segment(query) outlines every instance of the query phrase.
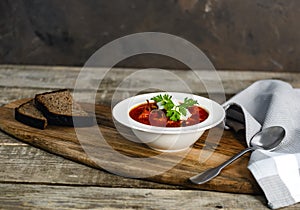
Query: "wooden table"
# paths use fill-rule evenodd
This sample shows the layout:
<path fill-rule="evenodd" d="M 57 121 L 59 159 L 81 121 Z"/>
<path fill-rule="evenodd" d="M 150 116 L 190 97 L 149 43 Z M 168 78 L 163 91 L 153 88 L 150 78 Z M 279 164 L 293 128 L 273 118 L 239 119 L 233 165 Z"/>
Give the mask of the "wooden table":
<path fill-rule="evenodd" d="M 224 208 L 231 209 L 267 209 L 264 196 L 258 195 L 235 194 L 200 190 L 193 190 L 165 184 L 160 184 L 143 180 L 125 178 L 86 166 L 36 148 L 15 139 L 0 131 L 0 208 L 7 209 L 29 209 L 33 208 L 62 209 L 119 209 L 130 209 L 220 209 Z M 74 67 L 19 66 L 4 65 L 0 67 L 0 106 L 18 99 L 32 97 L 37 93 L 60 88 L 73 88 L 78 74 L 81 68 Z M 295 87 L 300 88 L 300 73 L 281 73 L 245 71 L 241 72 L 233 71 L 218 71 L 227 97 L 231 96 L 259 79 L 279 79 L 289 82 Z M 126 76 L 135 71 L 134 69 L 115 69 L 106 76 L 106 80 L 100 88 L 99 97 L 104 101 L 110 99 L 116 85 Z M 215 80 L 208 71 L 204 80 L 209 82 Z M 132 88 L 142 88 L 144 84 L 137 82 L 132 83 Z M 182 77 L 189 77 L 184 70 L 175 72 Z M 285 209 L 300 209 L 300 204 L 296 204 Z M 197 84 L 190 83 L 195 89 Z M 176 86 L 170 88 L 176 90 Z M 199 94 L 203 90 L 199 89 Z"/>

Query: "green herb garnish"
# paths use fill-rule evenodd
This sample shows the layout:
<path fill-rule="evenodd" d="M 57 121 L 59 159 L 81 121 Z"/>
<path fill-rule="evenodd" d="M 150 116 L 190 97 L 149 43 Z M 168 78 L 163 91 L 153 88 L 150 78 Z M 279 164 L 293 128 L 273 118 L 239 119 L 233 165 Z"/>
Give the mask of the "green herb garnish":
<path fill-rule="evenodd" d="M 150 99 L 163 106 L 166 111 L 166 116 L 170 118 L 170 120 L 175 121 L 176 121 L 180 120 L 181 116 L 181 115 L 186 116 L 187 114 L 187 108 L 192 106 L 196 104 L 198 104 L 196 100 L 185 98 L 183 102 L 176 106 L 172 100 L 172 96 L 171 96 L 167 94 L 161 95 L 161 94 L 157 96 L 156 96 Z"/>

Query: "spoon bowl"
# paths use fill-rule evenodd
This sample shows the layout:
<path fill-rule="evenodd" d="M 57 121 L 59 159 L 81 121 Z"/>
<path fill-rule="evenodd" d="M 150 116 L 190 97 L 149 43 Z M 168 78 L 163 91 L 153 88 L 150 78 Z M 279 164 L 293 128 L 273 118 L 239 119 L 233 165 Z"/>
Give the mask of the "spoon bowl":
<path fill-rule="evenodd" d="M 277 147 L 282 141 L 285 135 L 285 131 L 283 127 L 277 126 L 273 126 L 264 129 L 260 132 L 259 132 L 251 139 L 250 143 L 252 147 L 255 147 L 252 149 L 256 149 L 260 148 L 262 149 L 271 151 L 277 148 Z"/>
<path fill-rule="evenodd" d="M 250 142 L 251 147 L 249 147 L 239 153 L 228 160 L 226 161 L 222 164 L 214 168 L 209 169 L 197 175 L 190 178 L 191 182 L 195 183 L 196 184 L 201 184 L 205 183 L 209 181 L 218 175 L 221 171 L 224 168 L 233 162 L 246 153 L 257 149 L 262 149 L 271 151 L 277 148 L 277 146 L 281 143 L 284 138 L 285 134 L 285 130 L 283 127 L 277 126 L 274 126 L 266 128 L 263 129 L 255 135 L 252 138 Z"/>

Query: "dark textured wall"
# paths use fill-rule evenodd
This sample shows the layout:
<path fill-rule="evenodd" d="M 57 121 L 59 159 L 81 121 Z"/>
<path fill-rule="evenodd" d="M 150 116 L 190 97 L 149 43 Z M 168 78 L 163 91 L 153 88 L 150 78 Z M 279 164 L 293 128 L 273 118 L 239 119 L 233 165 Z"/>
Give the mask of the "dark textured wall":
<path fill-rule="evenodd" d="M 105 44 L 115 39 L 132 33 L 148 31 L 155 31 L 173 34 L 186 39 L 194 44 L 204 51 L 218 69 L 242 69 L 288 71 L 300 71 L 300 47 L 300 0 L 294 0 L 112 0 L 108 1 L 96 0 L 0 0 L 0 63 L 59 65 L 83 65 L 92 53 Z M 179 63 L 165 57 L 149 56 L 138 56 L 120 63 L 119 66 L 146 67 L 185 68 Z"/>

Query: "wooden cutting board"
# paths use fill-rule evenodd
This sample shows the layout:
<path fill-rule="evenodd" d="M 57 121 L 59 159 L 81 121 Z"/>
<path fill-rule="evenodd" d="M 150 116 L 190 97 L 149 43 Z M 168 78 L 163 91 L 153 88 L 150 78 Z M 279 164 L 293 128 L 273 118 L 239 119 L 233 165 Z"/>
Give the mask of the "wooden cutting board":
<path fill-rule="evenodd" d="M 160 174 L 150 177 L 143 178 L 143 179 L 161 183 L 182 186 L 186 188 L 202 189 L 226 192 L 257 194 L 261 194 L 261 190 L 247 168 L 249 158 L 249 154 L 241 158 L 223 170 L 219 176 L 212 180 L 202 185 L 192 184 L 188 178 L 209 168 L 214 167 L 221 163 L 240 151 L 245 148 L 244 143 L 237 140 L 231 131 L 224 131 L 221 140 L 214 146 L 214 136 L 209 136 L 210 139 L 206 140 L 209 131 L 206 131 L 202 137 L 198 140 L 190 151 L 182 156 L 183 152 L 171 153 L 161 157 L 158 163 L 152 168 L 147 166 L 147 170 L 157 170 L 157 167 L 167 165 L 179 156 L 184 158 L 172 168 Z M 103 170 L 96 161 L 86 154 L 77 137 L 74 128 L 68 127 L 49 126 L 44 130 L 37 129 L 23 124 L 14 119 L 14 108 L 30 99 L 23 99 L 10 103 L 3 107 L 0 107 L 0 129 L 7 133 L 24 142 L 52 153 L 89 166 Z M 99 129 L 109 145 L 114 149 L 114 151 L 131 158 L 142 158 L 155 157 L 162 154 L 149 148 L 146 145 L 127 140 L 131 136 L 130 132 L 126 138 L 119 134 L 113 122 L 111 115 L 111 108 L 103 105 L 96 105 L 95 110 Z M 87 132 L 85 136 L 89 144 L 93 145 L 93 134 Z M 128 170 L 140 172 L 146 169 L 142 167 L 128 166 Z M 107 161 L 109 165 L 119 167 L 117 159 L 112 158 Z M 106 156 L 102 156 L 99 148 L 99 158 L 108 160 Z M 87 110 L 92 108 L 87 104 L 82 105 Z M 201 161 L 204 156 L 210 158 Z M 108 146 L 103 145 L 103 149 Z M 222 130 L 221 128 L 213 128 Z"/>

